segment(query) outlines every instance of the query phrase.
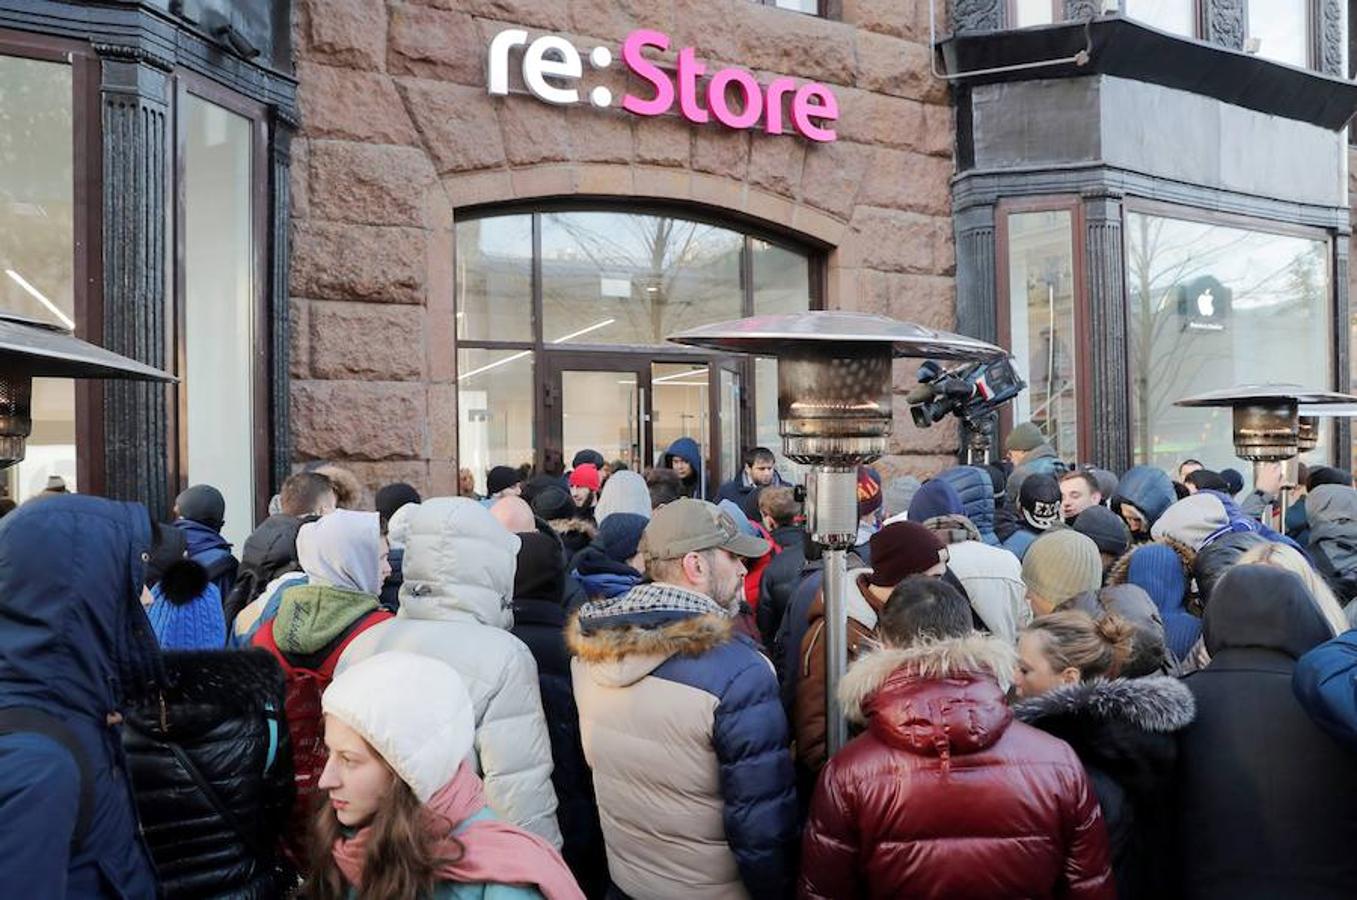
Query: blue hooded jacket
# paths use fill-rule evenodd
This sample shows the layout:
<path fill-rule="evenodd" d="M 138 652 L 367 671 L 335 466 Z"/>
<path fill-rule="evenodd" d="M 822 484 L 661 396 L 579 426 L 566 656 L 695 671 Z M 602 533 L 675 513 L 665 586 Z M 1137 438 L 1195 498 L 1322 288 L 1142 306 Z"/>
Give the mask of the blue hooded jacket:
<path fill-rule="evenodd" d="M 1295 667 L 1292 686 L 1297 699 L 1312 719 L 1331 736 L 1351 749 L 1357 752 L 1357 628 L 1314 647 L 1301 657 Z"/>
<path fill-rule="evenodd" d="M 0 521 L 0 707 L 29 707 L 61 719 L 84 750 L 92 770 L 93 811 L 88 832 L 72 854 L 71 844 L 79 805 L 81 782 L 78 766 L 67 749 L 49 737 L 22 732 L 0 735 L 0 883 L 29 897 L 155 898 L 156 882 L 150 858 L 141 839 L 118 726 L 107 725 L 107 717 L 119 708 L 125 683 L 152 680 L 161 667 L 154 637 L 139 601 L 144 571 L 142 555 L 150 546 L 150 518 L 142 506 L 75 494 L 31 500 Z"/>
<path fill-rule="evenodd" d="M 210 527 L 194 520 L 179 518 L 173 524 L 186 535 L 189 557 L 214 574 L 213 581 L 220 597 L 229 597 L 234 584 L 238 567 L 231 552 L 232 545 L 217 531 Z"/>
<path fill-rule="evenodd" d="M 1172 481 L 1166 473 L 1154 466 L 1138 465 L 1128 470 L 1119 481 L 1117 494 L 1113 499 L 1113 512 L 1119 512 L 1118 503 L 1129 503 L 1144 515 L 1147 527 L 1153 525 L 1169 506 L 1178 500 Z"/>
<path fill-rule="evenodd" d="M 960 497 L 954 487 L 946 480 L 939 478 L 933 478 L 923 484 L 911 500 L 907 512 L 907 519 L 912 522 L 921 523 L 931 518 L 943 516 L 963 514 L 963 505 Z"/>
<path fill-rule="evenodd" d="M 983 542 L 992 546 L 999 546 L 1000 542 L 995 530 L 996 511 L 993 480 L 985 469 L 973 466 L 957 466 L 944 471 L 936 477 L 951 484 L 961 501 L 964 515 L 976 526 Z"/>
<path fill-rule="evenodd" d="M 681 437 L 673 442 L 665 452 L 662 462 L 665 466 L 671 466 L 671 457 L 678 457 L 686 461 L 693 469 L 695 482 L 683 481 L 685 492 L 692 491 L 686 495 L 705 500 L 705 483 L 703 479 L 702 456 L 700 448 L 696 441 L 689 437 Z"/>

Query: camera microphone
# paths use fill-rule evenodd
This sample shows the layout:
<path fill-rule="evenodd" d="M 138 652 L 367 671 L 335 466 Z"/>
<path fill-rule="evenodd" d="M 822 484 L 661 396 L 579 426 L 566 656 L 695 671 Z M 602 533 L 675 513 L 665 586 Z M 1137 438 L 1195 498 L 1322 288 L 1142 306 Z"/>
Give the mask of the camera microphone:
<path fill-rule="evenodd" d="M 937 394 L 936 388 L 931 384 L 923 383 L 915 386 L 906 396 L 906 402 L 910 404 L 917 404 L 929 402 L 936 398 Z"/>

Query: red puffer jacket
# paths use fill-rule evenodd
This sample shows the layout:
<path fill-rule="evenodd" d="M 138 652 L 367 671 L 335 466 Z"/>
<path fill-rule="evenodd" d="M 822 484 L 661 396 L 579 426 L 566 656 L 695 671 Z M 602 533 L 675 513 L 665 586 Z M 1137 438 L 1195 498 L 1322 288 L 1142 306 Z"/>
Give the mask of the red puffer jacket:
<path fill-rule="evenodd" d="M 1116 898 L 1104 823 L 1081 763 L 1067 744 L 1014 720 L 994 676 L 1011 672 L 1014 654 L 1010 646 L 987 636 L 974 635 L 902 649 L 885 649 L 863 657 L 844 678 L 840 694 L 848 717 L 868 727 L 828 763 L 817 785 L 805 834 L 799 893 L 801 898 L 900 897 L 963 900 L 970 898 Z"/>

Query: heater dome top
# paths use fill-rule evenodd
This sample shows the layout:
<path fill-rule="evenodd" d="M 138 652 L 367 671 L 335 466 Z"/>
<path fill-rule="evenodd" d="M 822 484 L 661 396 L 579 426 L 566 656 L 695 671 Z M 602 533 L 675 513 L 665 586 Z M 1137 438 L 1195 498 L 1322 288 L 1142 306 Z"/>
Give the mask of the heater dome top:
<path fill-rule="evenodd" d="M 1357 396 L 1332 391 L 1308 389 L 1301 385 L 1289 383 L 1268 383 L 1236 386 L 1195 395 L 1175 401 L 1177 407 L 1230 407 L 1251 405 L 1263 403 L 1293 403 L 1311 405 L 1346 404 L 1357 403 Z"/>
<path fill-rule="evenodd" d="M 765 356 L 777 356 L 790 352 L 823 348 L 827 353 L 843 343 L 888 345 L 893 356 L 956 360 L 978 360 L 1004 357 L 1008 352 L 995 345 L 972 338 L 874 314 L 839 311 L 816 311 L 803 313 L 757 316 L 705 325 L 669 336 L 671 342 L 717 350 Z"/>

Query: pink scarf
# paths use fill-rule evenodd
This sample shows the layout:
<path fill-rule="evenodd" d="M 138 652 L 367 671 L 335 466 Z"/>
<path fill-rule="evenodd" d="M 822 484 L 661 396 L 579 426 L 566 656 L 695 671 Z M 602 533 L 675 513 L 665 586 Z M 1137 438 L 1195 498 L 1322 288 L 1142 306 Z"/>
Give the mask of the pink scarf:
<path fill-rule="evenodd" d="M 486 806 L 481 779 L 463 762 L 454 777 L 425 804 L 425 827 L 436 835 L 435 853 L 446 860 L 456 857 L 460 843 L 466 852 L 454 862 L 442 862 L 436 872 L 438 880 L 465 883 L 493 883 L 535 886 L 548 900 L 583 900 L 584 896 L 558 852 L 542 838 L 500 820 L 486 818 L 473 823 L 452 839 L 452 829 Z M 370 826 L 360 829 L 352 838 L 336 840 L 332 850 L 334 860 L 348 883 L 357 889 L 361 888 L 367 841 L 370 833 Z"/>

